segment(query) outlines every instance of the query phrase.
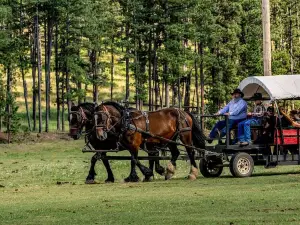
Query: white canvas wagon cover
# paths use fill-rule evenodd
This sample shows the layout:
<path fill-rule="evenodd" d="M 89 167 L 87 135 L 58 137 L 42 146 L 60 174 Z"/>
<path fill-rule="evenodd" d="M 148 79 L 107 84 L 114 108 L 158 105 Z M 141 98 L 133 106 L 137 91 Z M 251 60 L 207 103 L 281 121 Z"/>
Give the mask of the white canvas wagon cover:
<path fill-rule="evenodd" d="M 285 99 L 300 99 L 300 75 L 280 75 L 276 76 L 257 76 L 249 77 L 245 79 L 240 83 L 239 87 L 245 95 L 244 99 L 249 99 L 255 93 L 262 93 L 264 99 L 274 100 Z"/>

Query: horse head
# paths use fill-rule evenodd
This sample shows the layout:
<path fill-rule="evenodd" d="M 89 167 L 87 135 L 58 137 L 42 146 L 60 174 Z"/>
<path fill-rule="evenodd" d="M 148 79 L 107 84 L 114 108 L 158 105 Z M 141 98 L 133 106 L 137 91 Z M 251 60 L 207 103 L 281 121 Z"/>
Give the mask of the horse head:
<path fill-rule="evenodd" d="M 92 118 L 94 111 L 94 103 L 82 103 L 77 106 L 75 105 L 72 106 L 69 115 L 68 120 L 69 118 L 69 134 L 74 140 L 78 140 L 80 137 L 82 133 L 83 127 L 87 130 L 91 129 L 92 127 L 92 123 L 91 123 L 93 116 Z"/>
<path fill-rule="evenodd" d="M 94 123 L 96 131 L 96 135 L 99 140 L 103 141 L 107 139 L 109 134 L 117 134 L 120 128 L 121 124 L 122 117 L 123 111 L 124 110 L 122 106 L 115 102 L 106 102 L 96 107 L 94 115 Z"/>

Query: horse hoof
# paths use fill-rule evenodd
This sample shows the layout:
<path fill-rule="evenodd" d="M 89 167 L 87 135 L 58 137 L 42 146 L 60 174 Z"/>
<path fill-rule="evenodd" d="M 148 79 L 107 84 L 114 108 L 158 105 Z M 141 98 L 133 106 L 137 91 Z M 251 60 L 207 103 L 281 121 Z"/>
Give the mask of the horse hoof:
<path fill-rule="evenodd" d="M 168 173 L 173 173 L 174 175 L 175 171 L 175 167 L 174 166 L 170 161 L 167 166 L 167 169 L 166 169 Z"/>
<path fill-rule="evenodd" d="M 151 177 L 152 178 L 152 176 L 150 177 L 145 177 L 143 181 L 144 182 L 148 182 L 152 181 Z"/>
<path fill-rule="evenodd" d="M 171 173 L 167 173 L 165 176 L 165 180 L 170 180 L 173 176 L 175 174 Z"/>
<path fill-rule="evenodd" d="M 192 166 L 190 172 L 190 174 L 195 175 L 193 176 L 198 177 L 199 173 L 198 168 Z"/>
<path fill-rule="evenodd" d="M 85 184 L 96 184 L 95 180 L 87 180 L 86 179 Z"/>
<path fill-rule="evenodd" d="M 166 171 L 165 168 L 161 167 L 156 170 L 156 171 L 159 175 L 164 176 L 166 175 Z"/>
<path fill-rule="evenodd" d="M 189 180 L 192 181 L 196 180 L 197 179 L 195 175 L 193 174 L 189 174 L 188 177 Z"/>
<path fill-rule="evenodd" d="M 105 183 L 114 183 L 114 179 L 107 179 L 106 178 Z"/>
<path fill-rule="evenodd" d="M 129 182 L 139 182 L 139 177 L 137 176 L 135 177 L 128 177 L 124 179 L 124 182 L 128 183 Z"/>

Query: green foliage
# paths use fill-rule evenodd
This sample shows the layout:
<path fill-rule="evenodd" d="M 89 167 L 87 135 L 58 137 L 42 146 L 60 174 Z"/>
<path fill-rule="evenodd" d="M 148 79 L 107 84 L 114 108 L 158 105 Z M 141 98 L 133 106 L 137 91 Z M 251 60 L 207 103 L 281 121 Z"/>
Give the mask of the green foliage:
<path fill-rule="evenodd" d="M 126 69 L 125 60 L 129 60 L 130 90 L 136 92 L 130 95 L 131 99 L 149 101 L 149 80 L 151 81 L 153 96 L 163 99 L 162 87 L 167 83 L 175 105 L 179 105 L 179 96 L 183 94 L 183 87 L 187 88 L 187 79 L 191 74 L 191 84 L 195 85 L 196 66 L 198 77 L 201 69 L 205 95 L 206 111 L 213 113 L 231 98 L 229 94 L 244 77 L 262 75 L 262 43 L 261 2 L 250 0 L 176 0 L 160 1 L 138 0 L 122 0 L 118 1 L 104 0 L 0 0 L 0 69 L 4 74 L 7 67 L 17 68 L 12 73 L 13 87 L 18 80 L 21 67 L 28 75 L 36 66 L 31 54 L 35 37 L 34 21 L 38 17 L 42 52 L 42 65 L 47 70 L 44 58 L 44 51 L 49 33 L 47 27 L 51 26 L 52 56 L 49 71 L 58 73 L 59 100 L 52 98 L 51 103 L 82 100 L 93 90 L 105 90 L 110 85 L 115 86 L 110 79 L 112 64 L 110 56 L 114 53 L 115 61 L 125 71 L 118 71 L 118 82 L 123 82 Z M 271 6 L 273 74 L 288 74 L 300 72 L 300 62 L 299 15 L 300 3 L 296 0 L 271 0 Z M 55 94 L 54 82 L 50 84 L 50 96 Z M 118 94 L 118 100 L 125 97 L 125 91 Z M 53 57 L 55 48 L 58 52 L 57 57 Z M 197 46 L 202 46 L 201 53 Z M 44 86 L 41 92 L 44 96 Z M 181 96 L 182 103 L 185 96 Z M 87 90 L 82 87 L 87 85 Z M 194 87 L 190 88 L 192 93 Z"/>

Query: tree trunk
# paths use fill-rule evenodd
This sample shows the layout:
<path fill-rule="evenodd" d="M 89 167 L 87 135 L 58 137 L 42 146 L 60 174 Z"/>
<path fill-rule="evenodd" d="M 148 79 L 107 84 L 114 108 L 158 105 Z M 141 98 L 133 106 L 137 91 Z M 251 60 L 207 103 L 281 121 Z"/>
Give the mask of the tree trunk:
<path fill-rule="evenodd" d="M 130 50 L 129 46 L 126 46 L 126 61 L 125 59 L 126 63 L 126 95 L 125 97 L 128 102 L 129 99 L 129 94 L 130 96 L 129 87 L 129 48 Z M 129 40 L 129 25 L 127 22 L 125 30 L 126 36 L 126 40 Z"/>
<path fill-rule="evenodd" d="M 94 102 L 98 102 L 98 77 L 97 60 L 97 51 L 93 49 L 91 52 L 91 54 L 90 58 L 92 70 L 93 76 L 93 100 Z"/>
<path fill-rule="evenodd" d="M 71 110 L 70 93 L 70 80 L 68 60 L 66 60 L 66 86 L 67 100 L 67 104 L 68 114 L 69 114 Z M 66 35 L 67 37 L 66 46 L 68 50 L 69 42 L 69 31 L 70 23 L 69 14 L 67 20 L 67 24 Z M 69 52 L 67 49 L 67 59 L 69 56 Z"/>
<path fill-rule="evenodd" d="M 32 78 L 33 82 L 32 87 L 32 103 L 33 107 L 32 111 L 33 121 L 33 131 L 36 131 L 37 129 L 37 119 L 36 121 L 37 113 L 36 115 L 37 109 L 37 95 L 36 78 L 37 60 L 37 50 L 36 52 L 37 46 L 37 42 L 36 44 L 37 38 L 37 16 L 34 17 L 33 30 L 33 45 L 31 51 L 31 55 L 32 73 Z"/>
<path fill-rule="evenodd" d="M 38 132 L 41 133 L 42 131 L 42 114 L 41 97 L 41 88 L 42 70 L 42 59 L 41 46 L 39 30 L 39 18 L 37 14 L 36 32 L 37 34 L 36 39 L 37 49 L 38 67 L 38 109 L 39 127 Z"/>
<path fill-rule="evenodd" d="M 11 99 L 9 102 L 8 100 L 6 105 L 7 117 L 7 131 L 8 137 L 7 135 L 8 143 L 12 142 L 11 141 L 11 120 L 12 114 L 11 103 Z M 11 66 L 10 64 L 7 68 L 7 100 L 12 97 L 11 89 L 12 83 Z"/>
<path fill-rule="evenodd" d="M 30 116 L 28 102 L 28 97 L 27 84 L 25 76 L 25 72 L 23 68 L 24 67 L 21 67 L 22 81 L 23 83 L 24 97 L 26 112 L 27 119 L 28 125 L 28 130 L 31 131 L 31 127 Z"/>
<path fill-rule="evenodd" d="M 189 72 L 187 78 L 186 83 L 185 87 L 186 85 L 185 92 L 185 99 L 184 101 L 185 111 L 189 111 L 190 103 L 190 90 L 191 76 L 191 72 Z"/>
<path fill-rule="evenodd" d="M 198 52 L 200 55 L 200 89 L 201 95 L 200 93 L 201 97 L 201 114 L 204 115 L 204 72 L 203 55 L 203 45 L 204 44 L 200 43 L 198 45 Z"/>
<path fill-rule="evenodd" d="M 152 62 L 152 44 L 151 40 L 149 40 L 148 55 L 149 58 L 148 63 L 148 87 L 149 85 L 148 90 L 148 107 L 149 111 L 150 111 L 154 110 L 152 108 L 152 66 L 151 68 Z"/>
<path fill-rule="evenodd" d="M 85 90 L 84 101 L 85 103 L 87 99 L 86 98 L 88 89 L 88 85 L 89 84 L 85 83 Z"/>
<path fill-rule="evenodd" d="M 58 52 L 58 24 L 56 21 L 55 30 L 55 68 L 56 86 L 56 105 L 57 111 L 56 120 L 57 130 L 60 130 L 61 126 L 60 113 L 60 86 L 59 69 Z"/>
<path fill-rule="evenodd" d="M 196 58 L 194 63 L 195 71 L 195 87 L 196 97 L 196 101 L 197 113 L 200 114 L 200 108 L 199 93 L 199 82 L 198 67 L 197 59 Z M 195 55 L 197 55 L 197 44 L 195 41 Z"/>
<path fill-rule="evenodd" d="M 45 62 L 46 68 L 45 84 L 46 90 L 46 124 L 45 131 L 48 132 L 49 132 L 49 128 L 50 112 L 50 84 L 51 78 L 50 80 L 51 67 L 50 69 L 51 63 L 52 48 L 53 30 L 53 19 L 48 17 L 47 22 L 47 43 L 46 54 L 47 56 L 45 57 L 47 61 Z"/>
<path fill-rule="evenodd" d="M 290 62 L 290 73 L 293 74 L 294 74 L 294 68 L 293 51 L 293 35 L 292 28 L 293 30 L 292 17 L 292 12 L 291 7 L 288 8 L 289 16 L 289 46 Z"/>
<path fill-rule="evenodd" d="M 153 56 L 153 71 L 154 89 L 154 98 L 155 102 L 154 103 L 156 111 L 158 109 L 159 99 L 160 98 L 159 93 L 159 88 L 158 71 L 158 62 L 157 55 L 158 43 L 157 39 L 158 39 L 157 35 L 156 35 L 154 43 Z"/>
<path fill-rule="evenodd" d="M 61 95 L 61 100 L 62 108 L 61 112 L 62 128 L 63 133 L 65 130 L 65 119 L 64 121 L 65 115 L 65 76 L 66 78 L 65 73 L 63 73 L 63 78 L 61 83 L 62 86 L 61 90 L 62 88 Z"/>
<path fill-rule="evenodd" d="M 21 73 L 22 77 L 23 89 L 26 112 L 27 119 L 28 125 L 28 130 L 31 131 L 31 127 L 30 116 L 28 104 L 28 98 L 27 83 L 25 78 L 24 63 L 25 63 L 24 56 L 20 56 L 20 61 Z M 23 9 L 22 0 L 20 2 L 20 35 L 23 36 L 23 31 L 24 27 L 23 20 L 22 14 L 23 16 Z"/>
<path fill-rule="evenodd" d="M 165 62 L 163 67 L 164 81 L 164 89 L 165 95 L 164 93 L 165 107 L 167 107 L 168 109 L 169 105 L 169 85 L 168 81 L 169 83 L 168 78 L 168 66 L 167 62 Z"/>
<path fill-rule="evenodd" d="M 269 0 L 262 0 L 262 13 L 263 33 L 263 51 L 264 71 L 264 76 L 268 76 L 272 75 L 271 62 L 271 42 L 270 23 L 270 5 Z"/>
<path fill-rule="evenodd" d="M 110 98 L 112 102 L 113 99 L 113 94 L 114 78 L 115 67 L 114 62 L 114 37 L 112 38 L 111 49 L 111 83 Z"/>

